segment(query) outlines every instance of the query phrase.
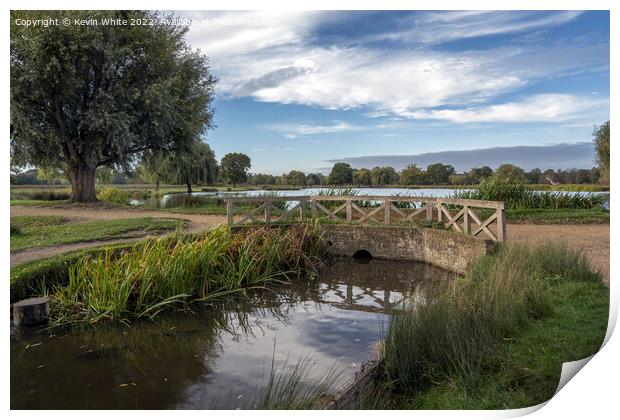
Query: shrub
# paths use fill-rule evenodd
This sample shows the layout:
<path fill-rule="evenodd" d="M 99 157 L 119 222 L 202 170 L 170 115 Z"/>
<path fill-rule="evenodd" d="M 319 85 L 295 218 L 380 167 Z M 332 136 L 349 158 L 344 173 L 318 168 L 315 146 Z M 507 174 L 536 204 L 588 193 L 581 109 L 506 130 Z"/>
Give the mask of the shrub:
<path fill-rule="evenodd" d="M 122 204 L 124 205 L 129 204 L 130 196 L 129 191 L 119 189 L 115 187 L 104 187 L 98 192 L 97 197 L 99 200 L 110 203 Z"/>

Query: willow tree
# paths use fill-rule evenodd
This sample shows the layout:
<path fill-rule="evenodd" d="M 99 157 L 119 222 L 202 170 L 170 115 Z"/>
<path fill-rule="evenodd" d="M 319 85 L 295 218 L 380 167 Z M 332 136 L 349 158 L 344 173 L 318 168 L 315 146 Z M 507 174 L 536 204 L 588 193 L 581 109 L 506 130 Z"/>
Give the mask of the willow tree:
<path fill-rule="evenodd" d="M 102 26 L 57 25 L 45 28 L 17 26 L 18 18 L 52 18 L 87 19 L 94 18 L 147 19 L 157 17 L 153 11 L 100 11 L 24 12 L 20 11 L 11 13 L 10 55 L 11 77 L 11 156 L 13 165 L 56 167 L 66 164 L 72 188 L 71 201 L 83 202 L 95 201 L 95 169 L 102 166 L 122 167 L 139 159 L 141 154 L 150 150 L 176 150 L 195 142 L 211 126 L 213 111 L 212 107 L 215 79 L 210 73 L 207 58 L 198 51 L 191 50 L 183 38 L 188 28 L 174 25 Z"/>
<path fill-rule="evenodd" d="M 199 142 L 193 144 L 188 148 L 177 152 L 168 156 L 166 163 L 162 167 L 162 172 L 163 178 L 171 182 L 186 185 L 188 193 L 192 193 L 192 184 L 199 183 L 211 184 L 217 180 L 218 168 L 214 153 L 207 143 Z"/>

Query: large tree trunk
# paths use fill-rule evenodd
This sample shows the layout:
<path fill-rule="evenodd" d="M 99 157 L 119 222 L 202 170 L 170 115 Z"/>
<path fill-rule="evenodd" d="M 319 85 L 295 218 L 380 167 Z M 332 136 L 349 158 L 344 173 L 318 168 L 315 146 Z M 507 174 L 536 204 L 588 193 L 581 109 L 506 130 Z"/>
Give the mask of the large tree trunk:
<path fill-rule="evenodd" d="M 97 201 L 95 189 L 95 169 L 83 164 L 70 165 L 69 176 L 72 188 L 69 200 L 71 202 L 92 202 Z"/>
<path fill-rule="evenodd" d="M 192 189 L 191 184 L 189 177 L 187 177 L 186 180 L 187 190 L 188 194 L 191 194 L 192 193 Z"/>

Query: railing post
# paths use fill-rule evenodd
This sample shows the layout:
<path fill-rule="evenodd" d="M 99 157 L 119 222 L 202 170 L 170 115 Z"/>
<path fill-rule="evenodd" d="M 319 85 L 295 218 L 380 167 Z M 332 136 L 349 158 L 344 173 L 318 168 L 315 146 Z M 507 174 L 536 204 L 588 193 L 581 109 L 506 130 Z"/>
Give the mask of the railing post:
<path fill-rule="evenodd" d="M 312 198 L 311 201 L 311 214 L 312 222 L 315 222 L 317 219 L 317 204 L 314 198 Z"/>
<path fill-rule="evenodd" d="M 504 242 L 506 239 L 506 220 L 505 215 L 504 204 L 502 203 L 496 208 L 497 217 L 496 222 L 497 220 L 497 236 L 498 242 Z"/>
<path fill-rule="evenodd" d="M 270 200 L 269 200 L 265 202 L 264 213 L 264 222 L 266 223 L 270 223 L 271 221 L 271 204 L 272 204 Z"/>
<path fill-rule="evenodd" d="M 227 205 L 227 222 L 229 226 L 232 226 L 233 222 L 233 216 L 234 206 L 232 202 L 233 201 L 226 201 Z"/>
<path fill-rule="evenodd" d="M 307 201 L 305 200 L 301 200 L 300 203 L 300 214 L 301 222 L 305 224 L 306 220 L 307 214 L 306 216 L 307 210 Z"/>
<path fill-rule="evenodd" d="M 426 219 L 427 221 L 432 222 L 433 218 L 433 210 L 434 204 L 433 202 L 429 200 L 426 204 Z"/>
<path fill-rule="evenodd" d="M 469 213 L 469 209 L 467 205 L 463 205 L 463 230 L 465 234 L 470 234 L 471 230 L 471 222 Z"/>
<path fill-rule="evenodd" d="M 352 223 L 352 200 L 347 200 L 346 203 L 346 221 L 350 223 L 351 221 Z"/>
<path fill-rule="evenodd" d="M 444 218 L 443 205 L 441 202 L 437 202 L 437 207 L 436 205 L 437 213 L 437 220 L 439 223 L 443 223 Z"/>
<path fill-rule="evenodd" d="M 387 198 L 384 202 L 384 208 L 385 214 L 384 221 L 387 226 L 391 225 L 391 211 L 392 201 L 388 199 Z"/>

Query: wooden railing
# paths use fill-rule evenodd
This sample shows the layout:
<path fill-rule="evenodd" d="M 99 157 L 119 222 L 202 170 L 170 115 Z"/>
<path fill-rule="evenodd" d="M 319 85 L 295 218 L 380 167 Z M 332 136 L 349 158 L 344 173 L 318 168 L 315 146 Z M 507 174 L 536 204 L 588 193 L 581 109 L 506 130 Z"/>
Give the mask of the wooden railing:
<path fill-rule="evenodd" d="M 227 220 L 229 225 L 240 225 L 248 222 L 261 223 L 309 221 L 325 218 L 335 222 L 384 225 L 405 224 L 415 224 L 421 221 L 442 223 L 444 228 L 475 236 L 482 234 L 495 242 L 503 242 L 506 238 L 506 222 L 503 202 L 446 198 L 423 196 L 418 197 L 412 196 L 278 196 L 276 197 L 228 197 L 223 199 L 227 205 Z M 246 207 L 241 207 L 239 203 L 245 203 Z M 280 203 L 290 203 L 283 206 Z"/>

